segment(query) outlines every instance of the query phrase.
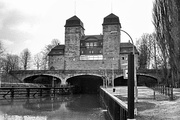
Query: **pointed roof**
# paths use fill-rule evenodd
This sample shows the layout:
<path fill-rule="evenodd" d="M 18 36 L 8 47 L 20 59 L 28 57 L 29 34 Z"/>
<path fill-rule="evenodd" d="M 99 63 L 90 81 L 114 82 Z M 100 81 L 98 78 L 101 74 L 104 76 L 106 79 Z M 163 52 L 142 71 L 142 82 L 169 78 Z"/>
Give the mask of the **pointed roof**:
<path fill-rule="evenodd" d="M 119 17 L 112 13 L 110 14 L 104 18 L 103 24 L 101 25 L 120 25 L 121 26 L 119 19 Z"/>
<path fill-rule="evenodd" d="M 84 26 L 82 21 L 75 15 L 74 16 L 66 20 L 65 28 L 66 27 L 72 27 L 81 26 L 84 30 Z"/>

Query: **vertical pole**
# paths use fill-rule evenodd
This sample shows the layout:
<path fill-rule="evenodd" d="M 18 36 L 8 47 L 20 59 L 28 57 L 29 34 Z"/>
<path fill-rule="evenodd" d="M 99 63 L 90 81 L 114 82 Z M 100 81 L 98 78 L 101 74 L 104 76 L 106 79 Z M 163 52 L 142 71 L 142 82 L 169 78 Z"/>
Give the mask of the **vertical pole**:
<path fill-rule="evenodd" d="M 11 93 L 11 98 L 14 98 L 14 88 L 12 88 L 10 89 Z"/>
<path fill-rule="evenodd" d="M 128 116 L 129 120 L 132 119 L 134 119 L 134 56 L 132 52 L 128 55 Z"/>
<path fill-rule="evenodd" d="M 28 99 L 30 96 L 30 88 L 26 88 L 27 94 Z"/>
<path fill-rule="evenodd" d="M 42 97 L 42 88 L 40 88 L 40 97 Z"/>

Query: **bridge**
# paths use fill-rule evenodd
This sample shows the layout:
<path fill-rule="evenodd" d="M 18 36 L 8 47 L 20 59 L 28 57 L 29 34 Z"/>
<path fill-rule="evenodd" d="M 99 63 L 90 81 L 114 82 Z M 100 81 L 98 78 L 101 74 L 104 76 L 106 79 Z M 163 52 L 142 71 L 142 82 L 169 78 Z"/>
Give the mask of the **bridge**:
<path fill-rule="evenodd" d="M 25 82 L 26 79 L 31 78 L 35 76 L 51 76 L 60 80 L 61 82 L 61 84 L 65 84 L 67 81 L 69 79 L 76 76 L 77 76 L 87 75 L 100 77 L 107 76 L 105 77 L 109 80 L 120 78 L 118 77 L 123 77 L 123 70 L 115 70 L 109 69 L 107 70 L 24 70 L 10 71 L 9 74 L 13 76 L 14 80 L 17 80 L 21 82 Z M 152 69 L 153 70 L 149 69 L 150 70 L 146 69 L 148 70 L 138 70 L 137 72 L 137 76 L 144 76 L 153 78 L 158 80 L 159 82 L 161 78 L 161 74 L 160 71 L 156 71 Z"/>
<path fill-rule="evenodd" d="M 114 70 L 110 69 L 105 69 L 107 70 L 101 69 L 97 70 L 24 70 L 10 71 L 8 76 L 12 76 L 7 79 L 12 79 L 9 81 L 14 82 L 29 83 L 33 83 L 48 84 L 52 86 L 54 85 L 57 86 L 66 85 L 64 84 L 77 85 L 84 86 L 84 89 L 91 88 L 93 85 L 94 89 L 96 89 L 100 86 L 103 85 L 112 86 L 114 82 L 114 86 L 125 85 L 127 85 L 127 79 L 124 79 L 124 77 L 123 70 L 119 70 L 115 69 Z M 150 83 L 155 83 L 160 82 L 161 78 L 160 74 L 161 72 L 160 71 L 152 70 L 139 70 L 135 73 L 137 73 L 137 80 L 139 85 L 142 85 Z"/>

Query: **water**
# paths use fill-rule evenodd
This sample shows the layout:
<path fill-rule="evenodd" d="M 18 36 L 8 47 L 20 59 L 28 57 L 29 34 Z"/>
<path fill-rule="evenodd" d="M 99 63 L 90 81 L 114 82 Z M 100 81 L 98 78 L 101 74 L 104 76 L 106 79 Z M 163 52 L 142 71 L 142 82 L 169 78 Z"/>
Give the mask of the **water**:
<path fill-rule="evenodd" d="M 61 96 L 54 98 L 53 97 L 29 99 L 6 99 L 0 100 L 0 120 L 108 120 L 106 116 L 106 111 L 101 108 L 100 106 L 99 99 L 98 95 L 70 95 L 68 96 Z"/>

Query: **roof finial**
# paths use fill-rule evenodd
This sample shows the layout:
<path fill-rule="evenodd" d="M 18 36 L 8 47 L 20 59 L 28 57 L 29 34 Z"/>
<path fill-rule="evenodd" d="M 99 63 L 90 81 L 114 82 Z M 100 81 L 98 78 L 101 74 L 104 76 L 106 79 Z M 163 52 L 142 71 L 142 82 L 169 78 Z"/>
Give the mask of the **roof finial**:
<path fill-rule="evenodd" d="M 111 0 L 111 13 L 113 13 L 113 0 Z"/>
<path fill-rule="evenodd" d="M 74 15 L 76 15 L 76 0 L 74 0 Z"/>

